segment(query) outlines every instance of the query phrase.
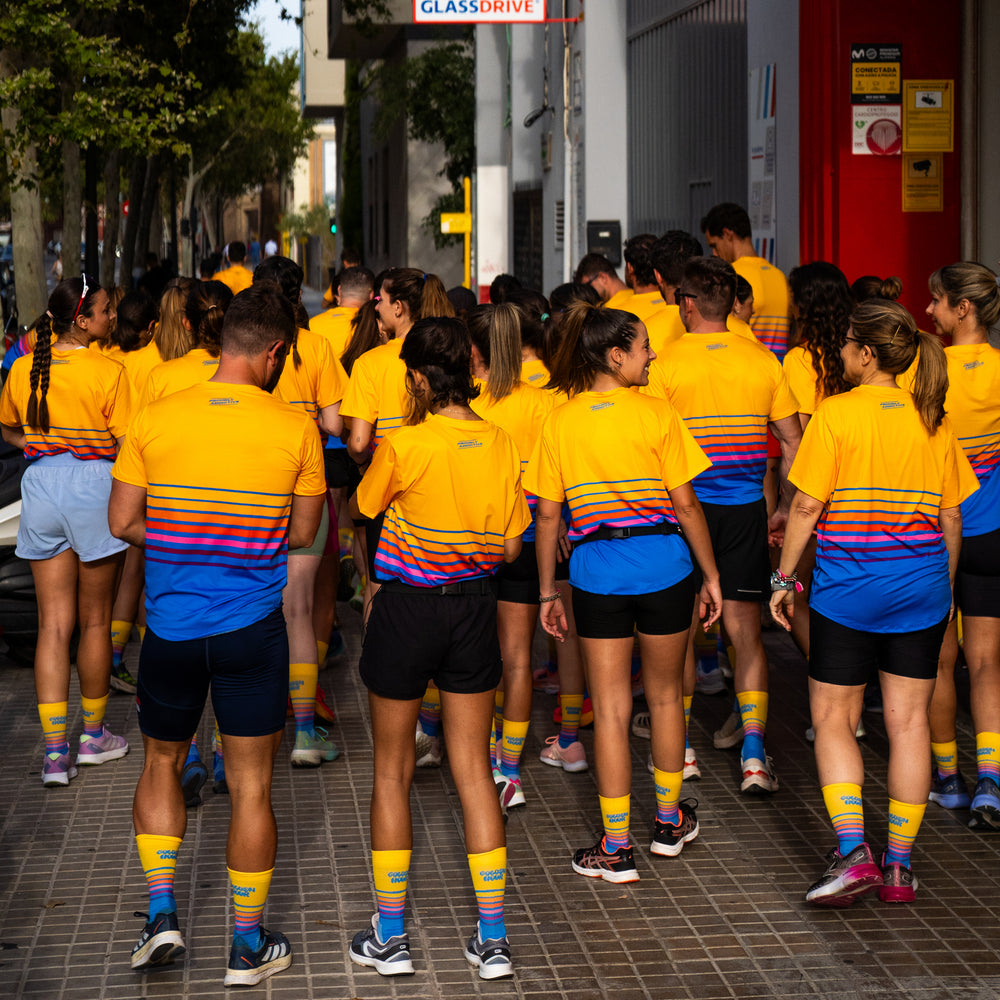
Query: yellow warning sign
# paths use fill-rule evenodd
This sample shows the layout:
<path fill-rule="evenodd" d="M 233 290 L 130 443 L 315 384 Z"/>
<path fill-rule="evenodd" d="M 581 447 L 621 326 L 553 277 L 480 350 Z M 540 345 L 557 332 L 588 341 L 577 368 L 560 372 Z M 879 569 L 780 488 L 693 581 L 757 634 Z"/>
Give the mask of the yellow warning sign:
<path fill-rule="evenodd" d="M 934 212 L 943 211 L 943 153 L 904 153 L 902 157 L 902 211 L 907 212 Z"/>
<path fill-rule="evenodd" d="M 901 87 L 901 68 L 899 62 L 857 62 L 851 64 L 851 83 L 852 95 L 899 95 Z"/>
<path fill-rule="evenodd" d="M 953 151 L 954 113 L 954 80 L 906 80 L 903 84 L 904 89 L 903 106 L 903 150 L 908 152 Z"/>

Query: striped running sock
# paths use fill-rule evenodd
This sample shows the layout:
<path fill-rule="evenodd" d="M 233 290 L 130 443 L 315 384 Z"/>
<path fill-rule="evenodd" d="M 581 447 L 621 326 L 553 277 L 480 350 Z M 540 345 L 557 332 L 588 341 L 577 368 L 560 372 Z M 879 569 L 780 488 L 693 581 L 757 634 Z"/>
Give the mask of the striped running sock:
<path fill-rule="evenodd" d="M 657 811 L 657 818 L 660 822 L 676 825 L 681 821 L 678 806 L 683 777 L 683 770 L 676 772 L 666 772 L 659 769 L 654 769 L 654 781 Z"/>
<path fill-rule="evenodd" d="M 693 695 L 689 696 L 683 696 L 683 705 L 685 728 L 685 749 L 690 748 L 689 735 L 689 725 L 693 699 Z"/>
<path fill-rule="evenodd" d="M 502 726 L 502 738 L 500 746 L 500 767 L 504 777 L 519 778 L 519 764 L 529 726 L 529 721 L 516 721 L 504 719 Z"/>
<path fill-rule="evenodd" d="M 262 914 L 274 869 L 262 872 L 246 873 L 228 869 L 232 889 L 235 919 L 234 938 L 241 938 L 254 952 L 260 948 L 263 940 L 260 930 Z"/>
<path fill-rule="evenodd" d="M 583 693 L 577 694 L 565 694 L 559 693 L 559 703 L 562 711 L 558 744 L 560 748 L 565 749 L 578 740 L 578 733 L 584 697 Z"/>
<path fill-rule="evenodd" d="M 440 735 L 441 702 L 440 690 L 435 686 L 428 685 L 422 698 L 418 721 L 422 731 L 427 735 L 435 738 Z"/>
<path fill-rule="evenodd" d="M 144 641 L 145 636 L 146 632 L 146 625 L 139 625 L 135 627 L 137 627 L 139 634 L 140 642 Z"/>
<path fill-rule="evenodd" d="M 43 731 L 46 754 L 56 753 L 61 754 L 68 753 L 69 748 L 66 735 L 67 727 L 68 701 L 55 703 L 39 704 L 38 711 Z"/>
<path fill-rule="evenodd" d="M 329 643 L 325 641 L 317 639 L 316 641 L 317 649 L 317 661 L 320 666 L 325 663 L 329 649 Z"/>
<path fill-rule="evenodd" d="M 111 633 L 113 664 L 115 666 L 120 665 L 124 650 L 130 638 L 133 622 L 129 621 L 113 620 L 111 623 Z"/>
<path fill-rule="evenodd" d="M 768 709 L 768 693 L 760 691 L 745 691 L 737 693 L 740 715 L 744 730 L 744 739 L 741 756 L 743 760 L 753 759 L 765 760 L 764 739 Z"/>
<path fill-rule="evenodd" d="M 495 729 L 491 726 L 490 733 L 490 754 L 491 768 L 496 772 L 499 768 L 497 757 L 497 738 Z"/>
<path fill-rule="evenodd" d="M 201 756 L 197 744 L 197 737 L 192 737 L 192 738 L 184 764 L 185 766 L 190 763 L 195 762 L 201 762 Z"/>
<path fill-rule="evenodd" d="M 494 729 L 498 747 L 502 739 L 504 691 L 499 689 L 494 692 Z"/>
<path fill-rule="evenodd" d="M 174 882 L 178 852 L 182 841 L 179 837 L 145 834 L 136 834 L 136 842 L 140 861 L 146 880 L 150 898 L 148 919 L 152 920 L 159 913 L 176 911 L 176 903 L 173 893 Z"/>
<path fill-rule="evenodd" d="M 609 797 L 599 796 L 600 807 L 604 829 L 604 837 L 603 846 L 606 853 L 613 853 L 620 848 L 628 848 L 630 844 L 629 830 L 630 826 L 630 794 L 617 797 Z"/>
<path fill-rule="evenodd" d="M 289 692 L 297 731 L 305 731 L 312 733 L 314 729 L 315 702 L 319 668 L 317 663 L 292 663 L 289 667 Z"/>
<path fill-rule="evenodd" d="M 943 779 L 958 774 L 957 741 L 953 739 L 942 743 L 931 743 L 933 759 L 939 777 Z"/>
<path fill-rule="evenodd" d="M 976 734 L 977 779 L 990 778 L 1000 786 L 1000 734 L 993 732 L 980 732 Z"/>
<path fill-rule="evenodd" d="M 911 855 L 912 847 L 926 809 L 926 802 L 915 804 L 905 803 L 889 798 L 889 820 L 888 839 L 885 856 L 885 863 L 898 863 L 908 868 L 911 867 Z"/>
<path fill-rule="evenodd" d="M 379 920 L 378 935 L 383 943 L 391 937 L 404 934 L 404 912 L 411 855 L 411 850 L 372 850 L 372 863 Z"/>
<path fill-rule="evenodd" d="M 477 900 L 479 916 L 479 930 L 481 940 L 507 937 L 503 914 L 503 907 L 506 873 L 507 854 L 506 847 L 499 847 L 487 852 L 467 855 L 471 875 Z"/>
<path fill-rule="evenodd" d="M 81 703 L 84 727 L 84 733 L 94 737 L 100 737 L 103 732 L 103 723 L 110 692 L 99 699 L 92 699 L 81 696 Z"/>
<path fill-rule="evenodd" d="M 865 841 L 862 790 L 859 784 L 845 782 L 823 786 L 822 791 L 826 808 L 838 838 L 838 850 L 843 858 Z"/>

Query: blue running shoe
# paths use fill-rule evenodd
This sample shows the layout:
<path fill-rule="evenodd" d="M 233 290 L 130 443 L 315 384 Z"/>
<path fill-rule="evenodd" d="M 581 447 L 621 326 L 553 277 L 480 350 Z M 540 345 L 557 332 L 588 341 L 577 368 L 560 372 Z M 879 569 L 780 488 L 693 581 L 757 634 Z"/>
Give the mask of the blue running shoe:
<path fill-rule="evenodd" d="M 349 951 L 350 960 L 358 965 L 373 968 L 382 976 L 389 976 L 414 973 L 407 933 L 391 936 L 384 943 L 378 936 L 379 919 L 377 912 L 372 918 L 370 926 L 354 935 Z"/>
<path fill-rule="evenodd" d="M 279 932 L 271 932 L 261 927 L 260 931 L 263 938 L 261 946 L 257 951 L 253 951 L 240 938 L 234 938 L 226 974 L 223 981 L 224 986 L 252 986 L 290 966 L 292 961 L 292 955 L 289 940 Z"/>
<path fill-rule="evenodd" d="M 952 810 L 969 808 L 971 799 L 966 783 L 960 772 L 942 778 L 935 767 L 932 777 L 931 789 L 928 797 L 929 801 L 937 803 L 944 808 Z"/>
<path fill-rule="evenodd" d="M 174 959 L 186 951 L 180 932 L 176 911 L 157 913 L 152 919 L 142 912 L 136 912 L 135 916 L 146 917 L 146 923 L 140 936 L 131 953 L 131 966 L 133 970 L 140 970 L 172 963 Z"/>
<path fill-rule="evenodd" d="M 198 808 L 202 803 L 201 790 L 205 784 L 208 776 L 207 769 L 201 759 L 190 759 L 182 768 L 181 779 L 182 790 L 186 808 Z"/>
<path fill-rule="evenodd" d="M 1000 788 L 994 780 L 988 777 L 978 779 L 970 807 L 971 817 L 969 823 L 969 828 L 990 831 L 1000 831 Z"/>

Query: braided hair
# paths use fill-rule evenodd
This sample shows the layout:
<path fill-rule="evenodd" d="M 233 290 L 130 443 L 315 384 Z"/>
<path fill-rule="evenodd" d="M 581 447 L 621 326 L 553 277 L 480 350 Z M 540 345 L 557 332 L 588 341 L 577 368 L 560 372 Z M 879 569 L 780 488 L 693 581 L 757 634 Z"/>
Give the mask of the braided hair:
<path fill-rule="evenodd" d="M 29 380 L 30 394 L 26 411 L 25 421 L 28 426 L 40 428 L 45 434 L 50 431 L 50 417 L 47 402 L 51 363 L 51 335 L 62 336 L 69 333 L 78 315 L 89 317 L 93 306 L 93 297 L 100 289 L 100 285 L 84 276 L 64 280 L 55 289 L 49 299 L 46 311 L 33 324 L 37 337 Z"/>

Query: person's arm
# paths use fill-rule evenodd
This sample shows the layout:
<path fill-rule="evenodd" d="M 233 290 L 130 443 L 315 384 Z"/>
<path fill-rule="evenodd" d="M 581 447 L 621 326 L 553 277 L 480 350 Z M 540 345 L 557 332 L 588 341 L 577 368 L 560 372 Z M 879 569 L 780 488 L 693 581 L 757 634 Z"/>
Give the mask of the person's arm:
<path fill-rule="evenodd" d="M 0 425 L 0 435 L 6 443 L 23 451 L 26 446 L 26 436 L 22 427 L 18 426 L 5 425 Z"/>
<path fill-rule="evenodd" d="M 112 535 L 137 547 L 144 547 L 146 534 L 146 510 L 147 492 L 145 488 L 126 483 L 113 478 L 108 507 L 108 525 Z"/>
<path fill-rule="evenodd" d="M 784 533 L 784 540 L 777 570 L 785 577 L 792 576 L 825 507 L 823 502 L 797 490 L 791 504 Z M 772 616 L 779 625 L 790 631 L 790 620 L 794 615 L 794 590 L 780 590 L 772 593 L 769 602 Z"/>
<path fill-rule="evenodd" d="M 539 574 L 539 598 L 549 598 L 558 593 L 555 578 L 559 529 L 561 518 L 561 503 L 538 497 L 535 515 L 535 545 Z M 559 641 L 564 641 L 568 630 L 567 618 L 561 598 L 557 596 L 555 600 L 542 600 L 540 604 L 540 619 L 543 629 Z"/>
<path fill-rule="evenodd" d="M 343 430 L 343 419 L 340 415 L 340 409 L 341 401 L 336 402 L 338 403 L 320 408 L 318 412 L 318 421 L 320 429 L 328 435 L 339 438 Z"/>
<path fill-rule="evenodd" d="M 950 584 L 953 595 L 955 579 L 962 541 L 962 522 L 960 506 L 939 509 L 938 522 L 943 535 L 948 554 Z M 954 616 L 955 610 L 953 597 L 949 615 L 949 622 Z"/>
<path fill-rule="evenodd" d="M 779 544 L 787 519 L 792 498 L 795 494 L 795 489 L 788 478 L 791 467 L 801 441 L 804 424 L 800 422 L 799 412 L 769 423 L 769 426 L 779 442 L 782 454 L 779 469 L 779 495 L 777 508 L 770 518 L 768 526 L 769 536 L 773 536 L 774 544 Z"/>
<path fill-rule="evenodd" d="M 722 609 L 722 598 L 719 574 L 715 561 L 709 532 L 702 508 L 692 485 L 689 481 L 668 491 L 678 522 L 702 572 L 703 582 L 699 598 L 699 616 L 706 630 L 719 619 Z"/>
<path fill-rule="evenodd" d="M 288 528 L 288 549 L 294 549 L 305 548 L 311 545 L 315 539 L 321 521 L 323 507 L 326 501 L 324 495 L 314 496 L 300 496 L 293 493 Z"/>
<path fill-rule="evenodd" d="M 350 456 L 359 466 L 365 467 L 370 462 L 370 447 L 373 436 L 374 424 L 357 417 L 351 417 L 351 423 L 350 434 L 347 441 L 347 449 Z"/>
<path fill-rule="evenodd" d="M 506 563 L 511 563 L 515 561 L 520 554 L 522 547 L 522 536 L 519 535 L 512 538 L 504 538 L 504 548 L 503 561 Z"/>

